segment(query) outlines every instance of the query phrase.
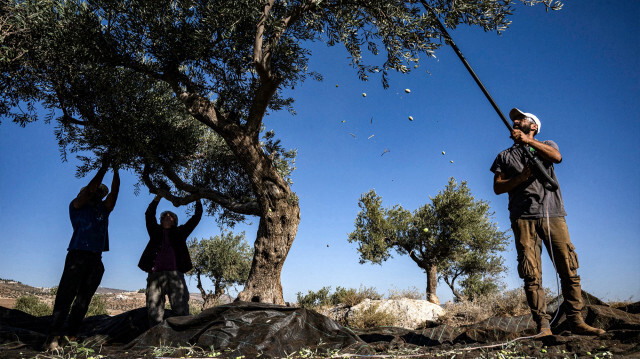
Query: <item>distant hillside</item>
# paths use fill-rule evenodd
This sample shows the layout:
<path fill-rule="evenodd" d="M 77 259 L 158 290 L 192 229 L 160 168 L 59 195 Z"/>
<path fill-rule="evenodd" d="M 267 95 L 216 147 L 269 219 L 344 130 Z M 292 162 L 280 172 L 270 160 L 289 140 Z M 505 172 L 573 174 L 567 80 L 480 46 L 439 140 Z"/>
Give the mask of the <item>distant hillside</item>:
<path fill-rule="evenodd" d="M 24 295 L 30 294 L 37 295 L 41 295 L 48 294 L 50 290 L 49 288 L 41 288 L 29 286 L 17 281 L 6 279 L 0 279 L 0 297 L 5 298 L 18 298 Z"/>
<path fill-rule="evenodd" d="M 5 298 L 17 298 L 27 294 L 40 295 L 46 295 L 50 293 L 51 288 L 33 287 L 14 280 L 6 279 L 0 279 L 0 297 Z M 96 294 L 119 294 L 130 291 L 118 289 L 107 288 L 99 287 L 96 292 Z"/>
<path fill-rule="evenodd" d="M 0 278 L 0 306 L 8 308 L 13 308 L 17 298 L 27 295 L 34 295 L 44 302 L 52 307 L 55 296 L 51 294 L 51 288 L 43 288 L 30 286 L 14 280 Z M 122 312 L 145 306 L 145 292 L 139 293 L 135 291 L 99 287 L 96 294 L 103 296 L 106 301 L 109 314 L 113 315 L 122 313 Z M 203 301 L 200 293 L 190 293 L 190 303 L 196 307 L 200 307 Z M 224 294 L 221 300 L 225 303 L 231 302 L 234 298 Z"/>
<path fill-rule="evenodd" d="M 96 292 L 96 294 L 119 294 L 127 292 L 131 292 L 130 291 L 118 289 L 107 288 L 99 287 Z"/>

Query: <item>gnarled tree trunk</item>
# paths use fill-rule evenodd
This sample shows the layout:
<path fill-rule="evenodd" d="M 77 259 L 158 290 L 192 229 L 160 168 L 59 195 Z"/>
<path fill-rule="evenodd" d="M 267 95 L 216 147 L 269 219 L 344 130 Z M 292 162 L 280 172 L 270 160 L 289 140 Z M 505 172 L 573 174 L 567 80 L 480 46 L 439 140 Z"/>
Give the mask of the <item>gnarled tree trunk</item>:
<path fill-rule="evenodd" d="M 426 291 L 427 299 L 429 302 L 440 305 L 440 302 L 436 294 L 437 282 L 438 282 L 437 277 L 437 265 L 431 264 L 424 268 L 427 275 Z"/>
<path fill-rule="evenodd" d="M 256 136 L 245 135 L 239 136 L 229 138 L 227 142 L 235 153 L 248 174 L 260 208 L 260 220 L 254 247 L 254 256 L 249 276 L 244 289 L 238 296 L 239 301 L 270 303 L 284 305 L 284 300 L 280 276 L 286 258 L 296 236 L 300 218 L 300 211 L 297 197 L 286 181 L 277 171 L 270 158 L 264 153 Z"/>
<path fill-rule="evenodd" d="M 280 278 L 283 265 L 296 235 L 300 217 L 299 207 L 296 201 L 284 199 L 276 202 L 275 209 L 267 212 L 260 220 L 257 236 L 255 243 L 255 252 L 249 277 L 244 289 L 238 296 L 238 300 L 254 302 L 264 302 L 284 305 L 283 293 Z"/>
<path fill-rule="evenodd" d="M 201 309 L 204 310 L 213 307 L 218 304 L 219 299 L 224 293 L 224 288 L 222 288 L 214 282 L 215 292 L 211 293 L 211 292 L 207 293 L 202 284 L 201 277 L 201 273 L 198 271 L 196 271 L 197 287 L 200 291 L 203 299 L 203 303 Z"/>

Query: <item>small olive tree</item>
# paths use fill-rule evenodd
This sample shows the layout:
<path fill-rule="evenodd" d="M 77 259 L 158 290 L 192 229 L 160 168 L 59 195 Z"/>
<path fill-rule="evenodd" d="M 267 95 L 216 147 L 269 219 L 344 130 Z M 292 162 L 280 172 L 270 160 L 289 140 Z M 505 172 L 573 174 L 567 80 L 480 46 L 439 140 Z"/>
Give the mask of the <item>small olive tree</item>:
<path fill-rule="evenodd" d="M 246 242 L 244 232 L 236 236 L 231 232 L 224 232 L 220 235 L 200 240 L 192 239 L 188 244 L 194 267 L 188 274 L 197 278 L 197 287 L 200 291 L 204 301 L 203 309 L 214 306 L 231 285 L 244 285 L 248 278 L 253 254 L 250 247 Z M 214 290 L 206 291 L 202 284 L 202 276 L 208 277 L 213 282 Z"/>
<path fill-rule="evenodd" d="M 380 264 L 390 258 L 392 249 L 402 255 L 407 255 L 427 274 L 427 298 L 430 302 L 439 303 L 436 293 L 438 275 L 448 284 L 457 300 L 463 296 L 476 294 L 475 284 L 479 278 L 495 283 L 496 276 L 505 270 L 500 252 L 504 250 L 508 239 L 507 233 L 499 230 L 491 220 L 492 214 L 489 205 L 486 201 L 474 199 L 464 180 L 458 185 L 452 177 L 444 190 L 439 192 L 429 203 L 412 212 L 406 210 L 399 205 L 386 209 L 382 207 L 382 198 L 373 190 L 363 194 L 359 201 L 360 210 L 355 221 L 355 231 L 349 234 L 349 242 L 355 242 L 359 244 L 360 263 L 370 262 Z M 459 279 L 464 289 L 464 294 L 457 290 L 456 283 Z"/>

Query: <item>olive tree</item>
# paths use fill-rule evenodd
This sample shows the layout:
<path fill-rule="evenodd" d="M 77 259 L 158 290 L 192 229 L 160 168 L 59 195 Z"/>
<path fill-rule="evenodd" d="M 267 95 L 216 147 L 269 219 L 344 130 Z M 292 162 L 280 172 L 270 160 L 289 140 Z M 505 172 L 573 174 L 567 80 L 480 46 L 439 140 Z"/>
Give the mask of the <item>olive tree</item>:
<path fill-rule="evenodd" d="M 238 235 L 228 232 L 224 232 L 219 235 L 205 239 L 198 240 L 194 238 L 187 243 L 194 267 L 187 275 L 196 276 L 197 286 L 204 300 L 203 309 L 210 307 L 216 303 L 227 292 L 228 288 L 234 285 L 245 285 L 251 267 L 252 251 L 246 241 L 244 232 Z M 213 283 L 213 291 L 206 291 L 202 283 L 202 276 L 208 277 Z"/>
<path fill-rule="evenodd" d="M 355 231 L 349 234 L 348 241 L 357 243 L 361 263 L 371 262 L 378 265 L 392 257 L 391 253 L 394 249 L 399 255 L 408 255 L 427 275 L 426 288 L 427 300 L 439 304 L 436 289 L 439 275 L 448 284 L 457 299 L 461 299 L 462 295 L 456 288 L 456 280 L 462 279 L 467 296 L 478 293 L 477 289 L 467 284 L 475 283 L 479 278 L 490 281 L 505 270 L 500 252 L 504 250 L 508 239 L 507 233 L 499 230 L 491 218 L 493 214 L 487 202 L 473 197 L 464 180 L 458 185 L 452 177 L 444 190 L 439 192 L 429 203 L 411 212 L 398 205 L 388 208 L 382 208 L 382 199 L 373 189 L 362 195 L 358 204 L 361 209 L 355 221 Z"/>
<path fill-rule="evenodd" d="M 56 122 L 60 145 L 73 151 L 89 151 L 80 174 L 98 166 L 104 156 L 136 171 L 146 187 L 178 205 L 190 203 L 199 197 L 209 200 L 209 212 L 217 213 L 224 224 L 232 224 L 249 216 L 259 217 L 252 267 L 240 300 L 283 303 L 280 273 L 298 229 L 301 208 L 288 180 L 294 154 L 284 150 L 272 133 L 262 140 L 265 119 L 269 113 L 284 110 L 293 111 L 293 99 L 284 95 L 284 89 L 292 89 L 308 78 L 321 79 L 321 75 L 309 69 L 310 43 L 343 44 L 360 79 L 377 76 L 386 88 L 390 71 L 409 73 L 422 57 L 431 57 L 442 42 L 434 15 L 440 17 L 448 27 L 466 24 L 497 32 L 507 27 L 516 2 L 509 0 L 427 1 L 435 13 L 427 14 L 420 3 L 410 0 L 217 0 L 99 0 L 77 1 L 49 0 L 6 0 L 1 3 L 0 22 L 0 89 L 2 96 L 0 114 L 23 125 L 38 118 L 38 105 L 50 110 L 45 119 Z M 547 8 L 556 7 L 551 0 L 522 0 L 526 4 L 543 3 Z"/>

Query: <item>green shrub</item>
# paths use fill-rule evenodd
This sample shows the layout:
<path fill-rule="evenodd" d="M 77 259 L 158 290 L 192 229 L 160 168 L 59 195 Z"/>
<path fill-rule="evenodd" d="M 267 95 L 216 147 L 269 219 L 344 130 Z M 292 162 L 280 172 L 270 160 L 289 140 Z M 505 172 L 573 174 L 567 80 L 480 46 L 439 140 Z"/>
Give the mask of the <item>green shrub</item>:
<path fill-rule="evenodd" d="M 100 315 L 108 315 L 106 299 L 103 295 L 94 295 L 89 305 L 87 313 L 85 317 Z"/>
<path fill-rule="evenodd" d="M 309 290 L 305 296 L 300 292 L 297 293 L 297 302 L 300 307 L 311 309 L 330 304 L 330 299 L 328 295 L 331 289 L 330 287 L 324 287 L 316 292 Z"/>
<path fill-rule="evenodd" d="M 200 305 L 195 304 L 191 302 L 189 302 L 189 314 L 192 315 L 196 315 L 202 312 L 202 306 Z"/>
<path fill-rule="evenodd" d="M 35 295 L 27 295 L 17 299 L 14 309 L 19 310 L 34 316 L 46 316 L 52 314 L 52 309 L 49 305 L 39 300 Z M 106 308 L 106 301 L 103 295 L 95 295 L 90 302 L 86 317 L 109 314 Z"/>
<path fill-rule="evenodd" d="M 146 288 L 142 288 L 138 290 L 137 293 L 144 293 L 142 294 L 146 293 Z"/>
<path fill-rule="evenodd" d="M 463 296 L 470 300 L 474 300 L 478 298 L 499 296 L 505 290 L 504 285 L 501 284 L 500 279 L 485 275 L 479 274 L 470 274 L 460 282 Z"/>
<path fill-rule="evenodd" d="M 55 296 L 57 295 L 58 287 L 59 286 L 55 286 L 51 288 L 50 287 L 49 294 Z"/>
<path fill-rule="evenodd" d="M 334 305 L 343 304 L 349 307 L 355 306 L 365 300 L 365 299 L 378 300 L 382 299 L 383 296 L 379 293 L 378 293 L 374 287 L 367 287 L 361 286 L 358 290 L 351 288 L 347 288 L 337 287 L 335 293 L 331 295 L 330 303 Z"/>
<path fill-rule="evenodd" d="M 51 315 L 52 311 L 51 307 L 45 303 L 39 300 L 36 296 L 32 295 L 27 295 L 21 297 L 17 299 L 14 309 L 19 310 L 31 315 L 39 317 L 44 316 Z"/>
<path fill-rule="evenodd" d="M 396 320 L 394 315 L 386 311 L 378 310 L 379 304 L 373 304 L 367 308 L 359 310 L 349 317 L 348 324 L 349 326 L 362 329 L 389 326 L 393 325 Z"/>
<path fill-rule="evenodd" d="M 332 287 L 324 287 L 316 292 L 310 290 L 305 296 L 300 292 L 297 293 L 297 302 L 299 306 L 312 309 L 324 306 L 343 304 L 349 307 L 357 305 L 366 299 L 379 300 L 384 296 L 377 292 L 374 287 L 366 287 L 362 286 L 357 290 L 353 288 L 344 288 L 338 286 L 333 294 L 329 295 Z"/>
<path fill-rule="evenodd" d="M 330 300 L 332 305 L 344 304 L 350 307 L 359 304 L 362 300 L 359 298 L 357 290 L 353 288 L 345 288 L 338 286 L 335 292 L 331 295 Z"/>

